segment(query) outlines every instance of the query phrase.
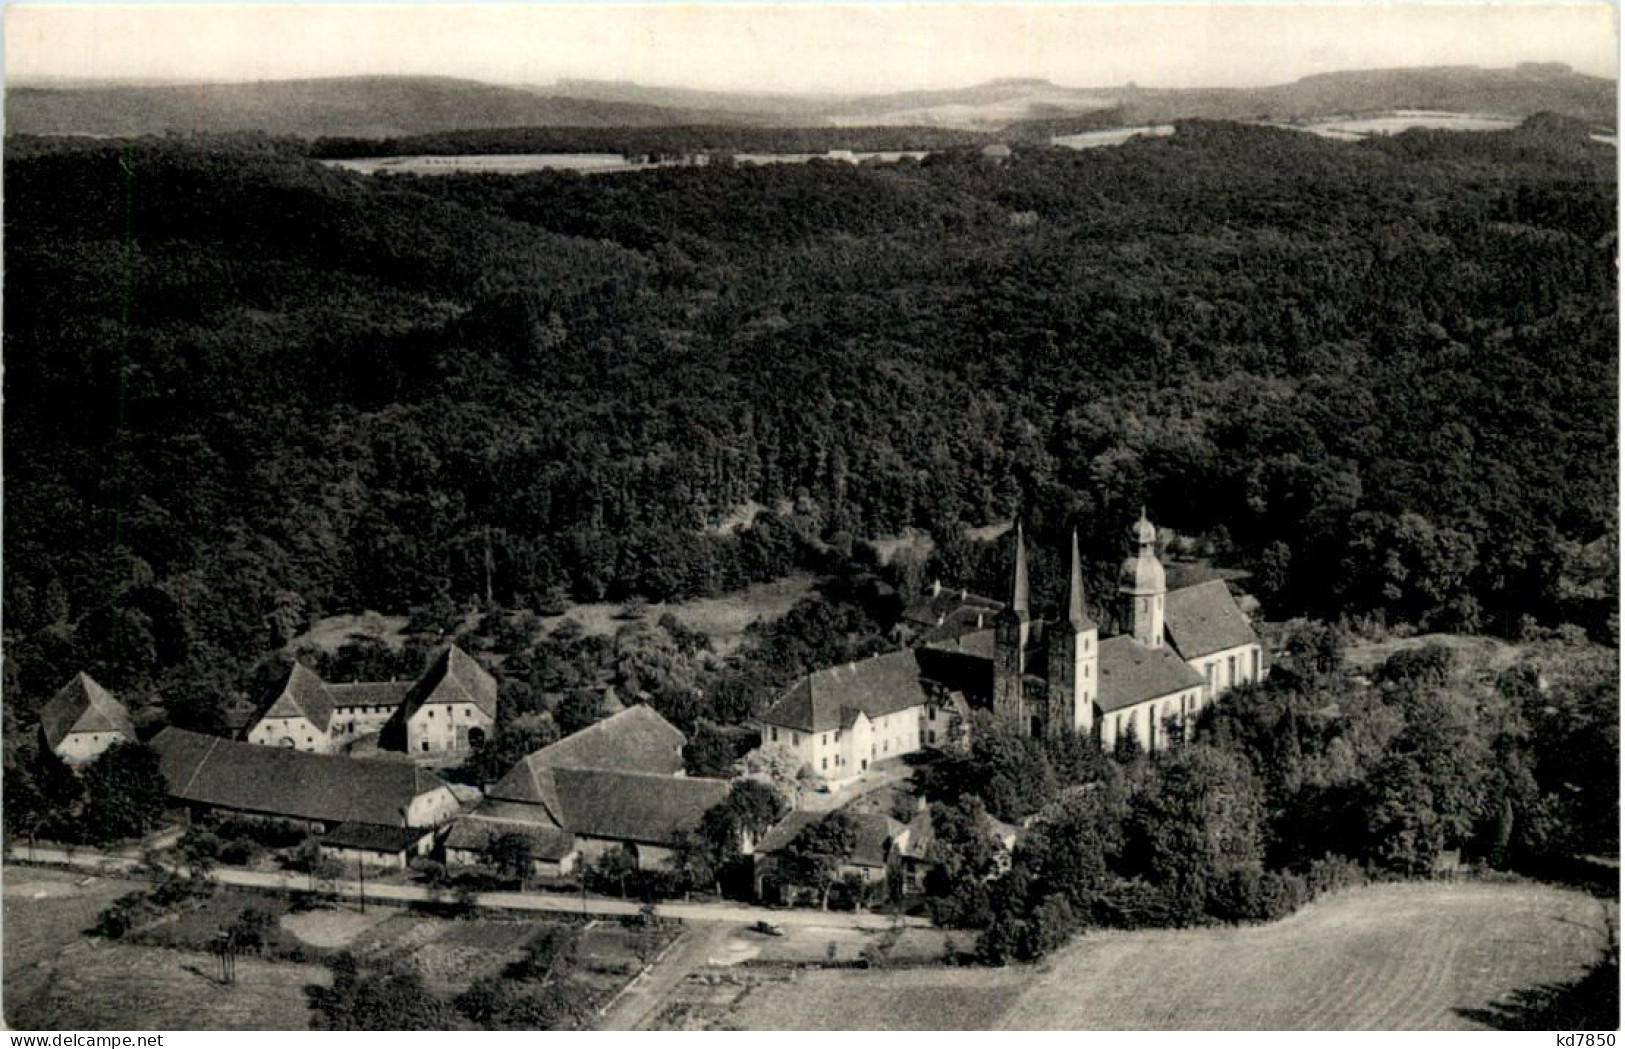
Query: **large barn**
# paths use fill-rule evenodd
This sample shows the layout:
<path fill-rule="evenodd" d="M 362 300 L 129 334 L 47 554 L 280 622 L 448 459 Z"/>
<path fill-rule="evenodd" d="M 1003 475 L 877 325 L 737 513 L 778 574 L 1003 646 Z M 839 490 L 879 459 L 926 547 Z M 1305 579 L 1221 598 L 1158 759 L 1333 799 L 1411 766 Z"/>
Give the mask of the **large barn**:
<path fill-rule="evenodd" d="M 454 825 L 445 842 L 447 861 L 454 864 L 478 864 L 488 842 L 498 835 L 516 833 L 530 841 L 535 872 L 550 875 L 569 873 L 578 862 L 594 860 L 613 849 L 622 852 L 635 866 L 654 867 L 670 859 L 679 832 L 696 828 L 705 812 L 728 796 L 728 781 L 683 776 L 683 734 L 652 709 L 639 704 L 527 756 L 487 789 L 484 804 Z"/>
<path fill-rule="evenodd" d="M 435 829 L 457 815 L 460 804 L 449 786 L 436 776 L 405 761 L 366 760 L 237 742 L 169 727 L 152 739 L 171 797 L 195 817 L 215 815 L 272 820 L 302 826 L 320 834 L 337 849 L 365 850 L 371 860 L 404 864 L 409 856 L 428 853 Z"/>

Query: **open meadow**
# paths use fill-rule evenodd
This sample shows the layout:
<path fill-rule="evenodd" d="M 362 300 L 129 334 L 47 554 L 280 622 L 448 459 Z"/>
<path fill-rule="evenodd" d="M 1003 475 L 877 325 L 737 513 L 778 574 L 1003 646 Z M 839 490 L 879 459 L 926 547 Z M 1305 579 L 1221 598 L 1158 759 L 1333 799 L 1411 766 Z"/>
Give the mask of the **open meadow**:
<path fill-rule="evenodd" d="M 1435 883 L 1370 886 L 1323 900 L 1278 923 L 1254 927 L 1088 934 L 1036 968 L 975 969 L 807 970 L 792 974 L 789 984 L 742 994 L 717 1024 L 745 1029 L 1319 1029 L 1479 1029 L 1514 992 L 1574 980 L 1597 958 L 1607 942 L 1606 922 L 1618 922 L 1613 906 L 1575 891 L 1534 884 Z"/>
<path fill-rule="evenodd" d="M 685 626 L 708 637 L 717 656 L 725 657 L 737 649 L 749 627 L 756 622 L 769 622 L 782 616 L 811 591 L 817 579 L 808 573 L 798 572 L 770 583 L 755 584 L 723 596 L 668 603 L 658 602 L 647 605 L 642 617 L 653 624 L 669 611 Z M 567 617 L 579 623 L 586 635 L 612 636 L 629 622 L 620 616 L 625 602 L 574 603 L 563 617 L 549 618 L 545 621 L 551 630 Z"/>
<path fill-rule="evenodd" d="M 38 868 L 5 868 L 4 1018 L 12 1029 L 303 1030 L 312 1018 L 306 987 L 329 984 L 331 976 L 321 959 L 348 950 L 364 963 L 417 973 L 431 992 L 449 1000 L 481 976 L 496 975 L 525 957 L 526 948 L 560 926 L 553 922 L 506 916 L 453 920 L 375 905 L 362 912 L 349 903 L 301 911 L 284 898 L 224 889 L 180 915 L 159 918 L 114 942 L 90 934 L 102 909 L 121 895 L 145 889 L 144 883 Z M 581 929 L 576 979 L 591 1008 L 608 1001 L 673 935 L 670 929 L 630 929 L 613 922 L 593 922 Z M 235 986 L 218 980 L 218 962 L 206 949 L 217 931 L 250 906 L 274 917 L 265 956 L 238 955 Z"/>
<path fill-rule="evenodd" d="M 120 895 L 143 888 L 140 883 L 41 869 L 7 867 L 5 874 L 4 933 L 4 1020 L 11 1029 L 240 1030 L 305 1029 L 309 1017 L 306 986 L 327 983 L 328 973 L 322 966 L 239 958 L 235 986 L 225 986 L 216 979 L 216 961 L 205 952 L 110 942 L 85 935 L 102 909 Z"/>

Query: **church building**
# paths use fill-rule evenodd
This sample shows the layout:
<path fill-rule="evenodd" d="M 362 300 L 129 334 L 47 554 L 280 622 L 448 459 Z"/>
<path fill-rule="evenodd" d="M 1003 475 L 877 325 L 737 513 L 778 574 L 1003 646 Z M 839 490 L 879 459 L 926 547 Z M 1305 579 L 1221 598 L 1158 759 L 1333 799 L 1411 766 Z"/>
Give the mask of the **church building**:
<path fill-rule="evenodd" d="M 1088 610 L 1076 534 L 1070 552 L 1070 575 L 1060 618 L 1048 623 L 1031 616 L 1026 549 L 1019 524 L 1008 600 L 976 613 L 977 624 L 991 617 L 991 626 L 925 642 L 918 647 L 808 674 L 789 688 L 758 721 L 764 743 L 788 745 L 814 773 L 836 782 L 860 776 L 873 763 L 937 744 L 946 737 L 948 719 L 965 708 L 981 708 L 1035 736 L 1068 732 L 1094 735 L 1108 749 L 1130 735 L 1149 750 L 1164 748 L 1172 733 L 1184 733 L 1203 708 L 1233 686 L 1260 680 L 1265 672 L 1261 642 L 1225 583 L 1217 580 L 1169 591 L 1165 571 L 1156 554 L 1156 529 L 1142 514 L 1131 533 L 1134 549 L 1121 568 L 1118 591 L 1130 632 L 1104 638 Z"/>

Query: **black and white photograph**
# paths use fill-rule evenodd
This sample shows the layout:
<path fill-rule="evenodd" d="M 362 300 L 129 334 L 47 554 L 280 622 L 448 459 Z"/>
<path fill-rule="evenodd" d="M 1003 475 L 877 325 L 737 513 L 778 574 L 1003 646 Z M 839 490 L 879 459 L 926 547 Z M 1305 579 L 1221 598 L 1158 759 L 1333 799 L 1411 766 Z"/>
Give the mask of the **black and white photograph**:
<path fill-rule="evenodd" d="M 1108 3 L 56 4 L 5 6 L 0 604 L 4 753 L 0 1024 L 12 1032 L 112 1032 L 143 1049 L 165 1032 L 560 1032 L 1464 1032 L 1525 1031 L 1609 1047 L 1620 1027 L 1619 277 L 1618 8 L 1611 3 Z"/>

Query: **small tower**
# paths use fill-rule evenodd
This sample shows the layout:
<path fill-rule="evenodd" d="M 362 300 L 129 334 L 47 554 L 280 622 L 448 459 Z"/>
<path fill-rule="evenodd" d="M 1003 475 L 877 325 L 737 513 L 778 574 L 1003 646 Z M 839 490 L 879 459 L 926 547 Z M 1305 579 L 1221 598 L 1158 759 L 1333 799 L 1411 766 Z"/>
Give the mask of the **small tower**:
<path fill-rule="evenodd" d="M 1133 638 L 1148 647 L 1158 648 L 1164 645 L 1164 613 L 1167 587 L 1164 570 L 1155 553 L 1156 530 L 1142 509 L 1141 516 L 1130 533 L 1138 549 L 1137 554 L 1126 559 L 1121 570 L 1119 591 L 1128 598 Z"/>
<path fill-rule="evenodd" d="M 1088 614 L 1084 592 L 1081 560 L 1077 535 L 1075 530 L 1072 536 L 1070 574 L 1064 609 L 1064 621 L 1056 624 L 1047 633 L 1049 648 L 1047 733 L 1057 735 L 1068 729 L 1080 734 L 1092 734 L 1098 690 L 1098 626 Z"/>
<path fill-rule="evenodd" d="M 1008 602 L 995 618 L 995 646 L 993 672 L 993 707 L 995 716 L 1019 725 L 1026 725 L 1023 683 L 1026 668 L 1025 653 L 1030 631 L 1029 594 L 1028 578 L 1022 526 L 1018 523 L 1016 528 L 1014 568 Z"/>

